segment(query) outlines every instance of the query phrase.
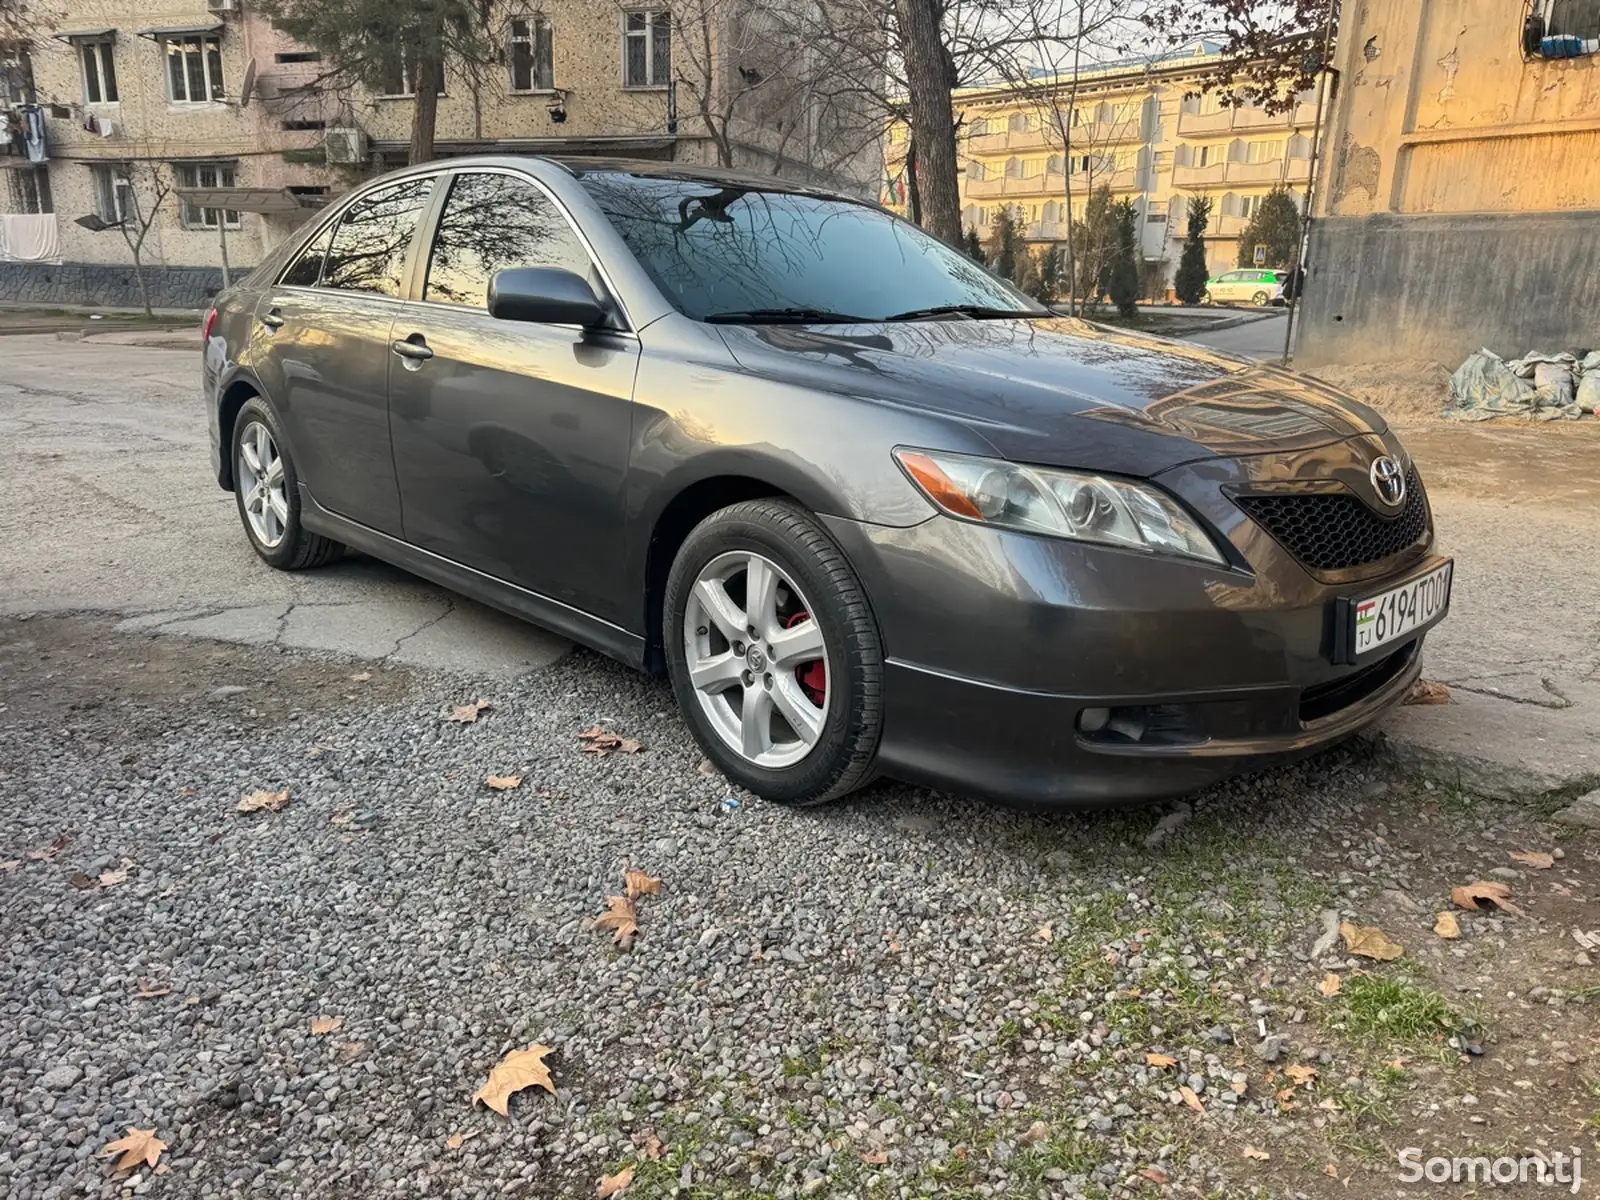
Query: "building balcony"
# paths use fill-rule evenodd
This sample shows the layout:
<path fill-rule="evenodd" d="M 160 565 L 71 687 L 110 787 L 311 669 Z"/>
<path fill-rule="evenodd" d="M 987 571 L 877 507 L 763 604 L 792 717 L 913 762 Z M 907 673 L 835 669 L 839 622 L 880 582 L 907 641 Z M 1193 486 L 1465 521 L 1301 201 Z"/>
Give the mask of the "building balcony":
<path fill-rule="evenodd" d="M 1223 110 L 1216 113 L 1206 114 L 1182 112 L 1178 121 L 1178 132 L 1182 136 L 1214 135 L 1232 130 L 1233 110 Z"/>
<path fill-rule="evenodd" d="M 1053 134 L 1041 128 L 1022 131 L 1011 131 L 1007 136 L 1007 151 L 1023 151 L 1043 149 L 1053 144 Z"/>
<path fill-rule="evenodd" d="M 1281 158 L 1257 163 L 1231 162 L 1227 164 L 1226 182 L 1232 184 L 1273 184 L 1309 181 L 1310 163 L 1308 158 L 1296 157 L 1286 160 Z"/>
<path fill-rule="evenodd" d="M 1071 132 L 1072 140 L 1077 145 L 1095 147 L 1118 143 L 1143 141 L 1141 123 L 1136 117 L 1115 122 L 1094 122 L 1075 127 Z"/>
<path fill-rule="evenodd" d="M 1008 132 L 1003 131 L 968 138 L 967 152 L 972 155 L 1003 153 L 1008 149 L 1007 144 Z"/>
<path fill-rule="evenodd" d="M 1236 238 L 1242 234 L 1249 222 L 1249 218 L 1237 215 L 1214 214 L 1209 221 L 1205 237 Z"/>
<path fill-rule="evenodd" d="M 1228 164 L 1224 162 L 1217 162 L 1202 166 L 1175 165 L 1173 169 L 1173 185 L 1179 187 L 1195 187 L 1218 186 L 1225 183 Z"/>
<path fill-rule="evenodd" d="M 1269 115 L 1263 108 L 1251 106 L 1227 109 L 1212 114 L 1180 113 L 1177 130 L 1182 137 L 1213 136 L 1228 132 L 1248 133 L 1310 127 L 1316 123 L 1316 103 L 1303 103 L 1295 106 L 1291 111 Z"/>
<path fill-rule="evenodd" d="M 964 191 L 966 196 L 976 199 L 997 197 L 1004 194 L 1005 184 L 1009 181 L 1002 177 L 974 180 L 969 177 L 965 181 Z"/>

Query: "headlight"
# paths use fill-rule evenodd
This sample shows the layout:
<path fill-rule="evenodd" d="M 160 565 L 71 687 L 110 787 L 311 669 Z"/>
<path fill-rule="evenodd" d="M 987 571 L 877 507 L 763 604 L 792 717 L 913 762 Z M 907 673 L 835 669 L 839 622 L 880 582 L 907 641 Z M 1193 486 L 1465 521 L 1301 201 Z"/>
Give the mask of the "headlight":
<path fill-rule="evenodd" d="M 897 461 L 923 493 L 943 512 L 958 518 L 1025 532 L 1190 558 L 1221 565 L 1225 560 L 1211 539 L 1184 509 L 1156 487 L 1120 479 L 1072 471 L 1022 466 L 1005 461 L 948 453 L 899 448 L 894 453 Z"/>

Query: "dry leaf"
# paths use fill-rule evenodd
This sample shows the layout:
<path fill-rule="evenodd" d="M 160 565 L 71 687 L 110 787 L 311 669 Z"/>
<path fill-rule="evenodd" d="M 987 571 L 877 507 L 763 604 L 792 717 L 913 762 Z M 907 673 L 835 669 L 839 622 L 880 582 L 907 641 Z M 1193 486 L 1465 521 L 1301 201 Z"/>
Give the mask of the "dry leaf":
<path fill-rule="evenodd" d="M 237 807 L 238 812 L 252 812 L 261 810 L 280 811 L 289 804 L 290 792 L 286 789 L 276 792 L 259 789 L 246 795 L 242 795 Z"/>
<path fill-rule="evenodd" d="M 1385 1060 L 1384 1066 L 1392 1070 L 1399 1071 L 1404 1067 L 1406 1060 L 1402 1057 L 1398 1057 L 1392 1060 Z"/>
<path fill-rule="evenodd" d="M 83 872 L 79 871 L 69 876 L 68 881 L 71 886 L 79 890 L 87 890 L 96 886 L 95 880 Z"/>
<path fill-rule="evenodd" d="M 59 852 L 70 844 L 72 839 L 65 836 L 57 838 L 48 845 L 44 847 L 28 851 L 26 857 L 34 861 L 48 861 L 54 858 Z"/>
<path fill-rule="evenodd" d="M 1179 1091 L 1184 1103 L 1202 1115 L 1207 1111 L 1203 1103 L 1192 1089 L 1185 1085 L 1180 1087 Z"/>
<path fill-rule="evenodd" d="M 1341 980 L 1338 975 L 1330 972 L 1326 974 L 1318 986 L 1319 992 L 1326 997 L 1332 997 L 1340 992 Z"/>
<path fill-rule="evenodd" d="M 142 978 L 138 979 L 138 989 L 135 999 L 150 999 L 171 994 L 172 988 L 167 985 L 158 986 L 151 981 Z"/>
<path fill-rule="evenodd" d="M 1151 1166 L 1142 1169 L 1139 1173 L 1141 1177 L 1157 1184 L 1164 1185 L 1169 1182 L 1169 1175 L 1159 1167 Z"/>
<path fill-rule="evenodd" d="M 608 1200 L 624 1191 L 632 1182 L 634 1175 L 634 1170 L 633 1166 L 626 1166 L 615 1175 L 601 1177 L 596 1195 L 598 1200 Z"/>
<path fill-rule="evenodd" d="M 356 682 L 365 682 L 371 680 L 373 674 L 369 669 L 349 675 L 349 680 Z"/>
<path fill-rule="evenodd" d="M 1480 901 L 1514 916 L 1526 915 L 1521 909 L 1510 901 L 1511 891 L 1506 884 L 1496 881 L 1480 881 L 1457 887 L 1451 891 L 1451 903 L 1462 909 L 1478 911 Z"/>
<path fill-rule="evenodd" d="M 486 785 L 491 789 L 500 791 L 516 789 L 521 786 L 523 779 L 521 775 L 505 776 L 491 774 L 486 777 Z"/>
<path fill-rule="evenodd" d="M 880 1151 L 864 1152 L 860 1154 L 860 1161 L 869 1165 L 883 1165 L 887 1163 L 889 1155 L 886 1151 L 878 1150 Z"/>
<path fill-rule="evenodd" d="M 1339 1179 L 1339 1171 L 1337 1165 L 1333 1163 L 1329 1163 L 1324 1166 L 1322 1174 L 1330 1178 Z"/>
<path fill-rule="evenodd" d="M 311 1023 L 311 1033 L 315 1036 L 323 1036 L 337 1031 L 343 1027 L 344 1021 L 343 1017 L 319 1017 L 313 1019 Z"/>
<path fill-rule="evenodd" d="M 659 895 L 661 891 L 661 882 L 659 878 L 652 877 L 640 870 L 634 869 L 628 869 L 625 873 L 626 892 L 628 900 L 635 900 L 644 894 Z"/>
<path fill-rule="evenodd" d="M 483 1131 L 479 1130 L 469 1132 L 453 1134 L 447 1140 L 447 1147 L 452 1150 L 458 1149 L 467 1141 L 477 1136 Z"/>
<path fill-rule="evenodd" d="M 115 886 L 126 882 L 129 872 L 127 866 L 102 872 L 99 877 L 100 886 L 107 887 Z"/>
<path fill-rule="evenodd" d="M 166 1143 L 156 1138 L 154 1129 L 142 1130 L 130 1126 L 127 1135 L 106 1145 L 101 1152 L 102 1158 L 120 1153 L 120 1157 L 114 1168 L 118 1173 L 134 1170 L 142 1163 L 155 1167 L 163 1150 L 167 1148 Z"/>
<path fill-rule="evenodd" d="M 493 706 L 489 701 L 479 700 L 463 705 L 453 707 L 449 721 L 460 723 L 475 723 L 482 712 L 490 710 Z"/>
<path fill-rule="evenodd" d="M 581 752 L 599 757 L 604 757 L 613 752 L 629 754 L 636 753 L 643 748 L 639 741 L 622 737 L 598 725 L 575 735 L 578 739 L 586 743 Z"/>
<path fill-rule="evenodd" d="M 346 1063 L 353 1062 L 361 1056 L 365 1049 L 365 1043 L 361 1041 L 342 1044 L 340 1048 L 340 1059 Z"/>
<path fill-rule="evenodd" d="M 542 1060 L 553 1050 L 549 1047 L 535 1044 L 524 1050 L 512 1051 L 493 1068 L 485 1085 L 472 1096 L 474 1107 L 480 1100 L 503 1117 L 509 1117 L 508 1102 L 512 1094 L 532 1086 L 542 1087 L 555 1096 L 555 1091 L 549 1070 Z"/>
<path fill-rule="evenodd" d="M 609 911 L 593 919 L 592 927 L 601 930 L 613 930 L 613 943 L 624 949 L 630 948 L 633 937 L 638 932 L 637 915 L 633 902 L 625 896 L 609 896 L 608 901 Z"/>
<path fill-rule="evenodd" d="M 1534 869 L 1541 870 L 1553 869 L 1555 861 L 1554 857 L 1550 852 L 1514 851 L 1509 854 L 1511 859 L 1521 862 Z"/>
<path fill-rule="evenodd" d="M 1270 1160 L 1271 1156 L 1268 1152 L 1252 1147 L 1247 1146 L 1243 1150 L 1243 1156 L 1246 1158 L 1259 1161 L 1266 1161 Z"/>
<path fill-rule="evenodd" d="M 1391 961 L 1403 955 L 1403 947 L 1389 939 L 1379 928 L 1356 926 L 1347 921 L 1340 924 L 1340 932 L 1351 954 L 1381 961 Z"/>
<path fill-rule="evenodd" d="M 1447 685 L 1434 681 L 1419 678 L 1414 683 L 1403 703 L 1407 705 L 1439 705 L 1448 704 L 1451 699 L 1451 691 Z"/>
<path fill-rule="evenodd" d="M 1153 1052 L 1146 1055 L 1147 1065 L 1164 1069 L 1175 1067 L 1177 1063 L 1177 1058 L 1167 1055 Z"/>
<path fill-rule="evenodd" d="M 1317 1069 L 1308 1065 L 1300 1064 L 1293 1064 L 1286 1067 L 1284 1073 L 1293 1080 L 1298 1087 L 1308 1085 L 1318 1077 Z"/>
<path fill-rule="evenodd" d="M 22 864 L 22 860 L 7 860 L 0 863 L 0 870 L 6 873 L 10 873 L 20 868 Z"/>
<path fill-rule="evenodd" d="M 1042 1120 L 1037 1120 L 1019 1137 L 1019 1144 L 1025 1146 L 1046 1140 L 1049 1135 L 1049 1126 Z"/>
<path fill-rule="evenodd" d="M 1438 912 L 1436 923 L 1433 930 L 1436 935 L 1443 939 L 1454 940 L 1459 938 L 1461 933 L 1458 921 L 1454 913 L 1447 910 Z"/>
<path fill-rule="evenodd" d="M 353 810 L 346 810 L 341 812 L 335 813 L 330 816 L 330 824 L 337 826 L 345 826 L 352 823 L 354 816 Z"/>
<path fill-rule="evenodd" d="M 1034 937 L 1038 940 L 1044 943 L 1050 943 L 1053 939 L 1053 922 L 1047 921 L 1036 929 Z"/>
<path fill-rule="evenodd" d="M 636 1143 L 640 1145 L 645 1156 L 652 1161 L 658 1161 L 667 1149 L 666 1144 L 652 1131 L 648 1131 L 641 1136 L 636 1134 L 635 1139 Z"/>

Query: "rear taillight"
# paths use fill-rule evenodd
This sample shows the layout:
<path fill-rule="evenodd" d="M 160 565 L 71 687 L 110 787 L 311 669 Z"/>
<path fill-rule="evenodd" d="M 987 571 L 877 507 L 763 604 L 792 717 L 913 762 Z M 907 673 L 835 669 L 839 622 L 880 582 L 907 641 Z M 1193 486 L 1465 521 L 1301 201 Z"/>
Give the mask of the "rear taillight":
<path fill-rule="evenodd" d="M 208 344 L 218 315 L 218 311 L 214 306 L 209 312 L 204 322 L 202 338 L 203 344 Z"/>

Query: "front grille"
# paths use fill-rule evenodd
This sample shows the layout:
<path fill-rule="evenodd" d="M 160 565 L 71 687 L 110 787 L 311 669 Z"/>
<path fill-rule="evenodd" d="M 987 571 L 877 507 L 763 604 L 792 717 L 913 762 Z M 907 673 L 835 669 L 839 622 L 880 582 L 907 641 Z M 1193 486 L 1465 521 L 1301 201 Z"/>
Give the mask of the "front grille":
<path fill-rule="evenodd" d="M 1412 642 L 1375 663 L 1331 682 L 1311 686 L 1302 691 L 1299 713 L 1302 723 L 1309 723 L 1334 714 L 1376 692 L 1400 674 L 1412 660 L 1416 652 L 1416 643 Z"/>
<path fill-rule="evenodd" d="M 1425 535 L 1428 523 L 1427 497 L 1414 467 L 1407 473 L 1407 500 L 1401 512 L 1393 517 L 1382 517 L 1358 497 L 1350 493 L 1240 496 L 1236 502 L 1303 565 L 1315 571 L 1339 571 L 1383 561 L 1409 548 Z"/>

